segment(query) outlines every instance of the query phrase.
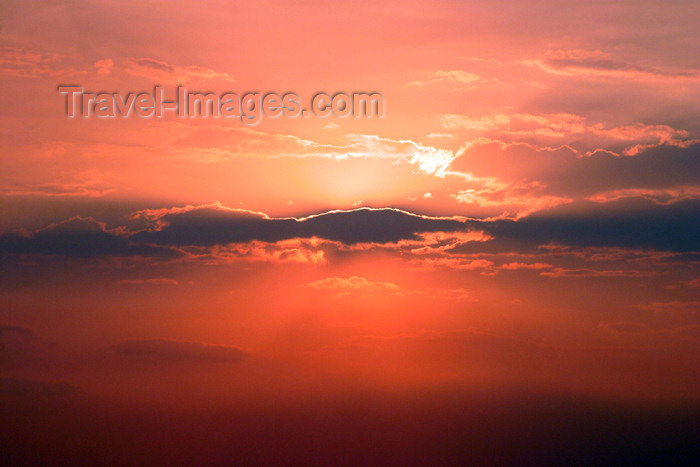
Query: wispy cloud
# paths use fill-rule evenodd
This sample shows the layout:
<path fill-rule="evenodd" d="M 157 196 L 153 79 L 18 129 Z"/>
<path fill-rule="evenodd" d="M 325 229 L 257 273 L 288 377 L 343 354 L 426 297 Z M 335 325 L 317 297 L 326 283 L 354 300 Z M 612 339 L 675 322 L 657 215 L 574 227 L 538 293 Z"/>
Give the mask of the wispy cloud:
<path fill-rule="evenodd" d="M 210 68 L 194 65 L 173 65 L 160 60 L 149 58 L 131 58 L 126 62 L 125 69 L 127 73 L 136 76 L 144 77 L 152 80 L 157 83 L 165 83 L 186 84 L 219 79 L 219 80 L 234 81 L 232 76 L 224 72 L 218 72 Z"/>

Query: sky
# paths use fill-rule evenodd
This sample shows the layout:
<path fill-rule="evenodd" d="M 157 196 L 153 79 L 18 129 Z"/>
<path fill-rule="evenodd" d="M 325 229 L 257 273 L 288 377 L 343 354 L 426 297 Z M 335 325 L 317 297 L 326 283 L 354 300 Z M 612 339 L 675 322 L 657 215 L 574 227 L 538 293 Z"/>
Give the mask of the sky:
<path fill-rule="evenodd" d="M 11 463 L 313 465 L 581 465 L 601 459 L 672 464 L 697 461 L 700 406 L 700 47 L 698 4 L 692 1 L 526 1 L 296 2 L 30 1 L 0 1 L 0 393 L 8 424 L 0 431 Z M 77 85 L 90 92 L 151 92 L 157 84 L 172 98 L 179 84 L 194 92 L 297 93 L 305 105 L 315 93 L 378 92 L 384 100 L 382 117 L 264 117 L 255 125 L 228 118 L 67 117 L 61 85 Z"/>

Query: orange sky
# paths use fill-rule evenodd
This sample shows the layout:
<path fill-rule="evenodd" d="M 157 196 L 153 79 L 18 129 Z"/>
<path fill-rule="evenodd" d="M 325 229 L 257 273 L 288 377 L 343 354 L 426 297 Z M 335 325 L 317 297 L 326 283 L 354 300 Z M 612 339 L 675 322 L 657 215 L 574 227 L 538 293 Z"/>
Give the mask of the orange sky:
<path fill-rule="evenodd" d="M 59 435 L 39 433 L 36 460 L 119 461 L 119 456 L 73 449 L 95 410 L 115 423 L 86 442 L 98 446 L 130 440 L 125 430 L 158 430 L 163 420 L 131 422 L 110 410 L 158 411 L 173 417 L 204 417 L 235 412 L 250 429 L 241 439 L 261 449 L 233 455 L 207 431 L 192 433 L 171 458 L 182 462 L 199 439 L 210 438 L 211 456 L 189 458 L 217 464 L 225 457 L 257 465 L 307 461 L 325 465 L 409 464 L 448 458 L 493 466 L 480 438 L 454 435 L 478 419 L 490 427 L 516 464 L 523 451 L 511 442 L 552 398 L 570 409 L 573 400 L 646 409 L 672 406 L 696 414 L 699 400 L 700 310 L 700 64 L 697 5 L 690 1 L 565 2 L 500 0 L 495 2 L 451 1 L 385 2 L 20 2 L 0 2 L 0 352 L 3 402 L 21 422 L 18 433 L 31 433 L 46 413 L 69 406 L 82 416 L 75 426 L 58 416 Z M 178 84 L 201 92 L 296 92 L 306 103 L 315 92 L 380 92 L 385 101 L 383 118 L 264 118 L 256 126 L 225 118 L 66 118 L 59 84 L 100 92 L 150 92 L 158 84 L 172 97 Z M 522 419 L 507 410 L 452 419 L 441 432 L 450 446 L 425 437 L 418 420 L 438 424 L 458 407 L 520 407 L 522 397 L 532 402 Z M 404 456 L 378 455 L 365 443 L 345 464 L 334 457 L 353 430 L 367 430 L 397 450 L 414 445 Z M 276 434 L 279 456 L 263 453 L 275 417 L 299 428 L 299 435 Z M 329 447 L 315 456 L 294 439 L 312 439 L 322 431 Z M 33 441 L 21 435 L 12 459 L 28 461 Z M 340 414 L 353 420 L 347 429 L 319 427 Z M 173 434 L 147 441 L 161 447 L 178 444 Z M 159 460 L 157 448 L 143 448 L 134 458 Z M 537 451 L 551 443 L 544 434 L 527 445 Z M 406 421 L 396 438 L 390 437 L 393 417 Z M 456 447 L 481 445 L 469 454 Z"/>

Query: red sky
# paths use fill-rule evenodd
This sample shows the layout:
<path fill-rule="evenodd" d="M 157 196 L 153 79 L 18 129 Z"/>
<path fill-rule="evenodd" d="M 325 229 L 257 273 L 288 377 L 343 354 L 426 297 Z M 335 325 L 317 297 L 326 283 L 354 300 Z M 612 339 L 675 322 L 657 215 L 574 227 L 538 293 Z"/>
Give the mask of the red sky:
<path fill-rule="evenodd" d="M 143 462 L 353 465 L 392 464 L 539 464 L 613 453 L 623 461 L 638 459 L 618 436 L 627 429 L 649 459 L 681 460 L 697 428 L 700 340 L 700 43 L 698 6 L 692 1 L 589 1 L 247 2 L 162 2 L 0 2 L 0 351 L 3 405 L 19 428 L 3 432 L 13 463 Z M 96 92 L 141 92 L 160 84 L 171 97 L 177 85 L 206 92 L 295 92 L 306 101 L 316 92 L 380 92 L 386 105 L 383 118 L 264 118 L 254 127 L 225 118 L 67 118 L 57 86 L 68 83 Z M 553 442 L 546 426 L 560 426 L 565 442 Z"/>

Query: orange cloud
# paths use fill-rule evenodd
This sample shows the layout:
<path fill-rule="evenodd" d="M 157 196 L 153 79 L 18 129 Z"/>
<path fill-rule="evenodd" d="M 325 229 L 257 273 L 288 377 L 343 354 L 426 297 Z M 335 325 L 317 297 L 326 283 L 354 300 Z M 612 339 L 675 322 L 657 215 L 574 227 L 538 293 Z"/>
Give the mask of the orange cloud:
<path fill-rule="evenodd" d="M 204 254 L 194 254 L 189 258 L 196 259 L 204 259 L 216 263 L 230 263 L 239 261 L 252 262 L 285 263 L 294 263 L 312 265 L 319 265 L 327 262 L 326 253 L 321 247 L 333 243 L 314 238 L 308 239 L 294 239 L 272 242 L 253 241 L 246 243 L 236 243 L 220 246 L 215 246 L 206 250 Z"/>
<path fill-rule="evenodd" d="M 345 293 L 360 290 L 367 292 L 376 291 L 386 291 L 390 293 L 397 293 L 402 290 L 398 285 L 388 282 L 372 282 L 363 277 L 354 276 L 345 278 L 334 276 L 307 284 L 306 287 L 322 290 L 336 290 Z"/>
<path fill-rule="evenodd" d="M 109 59 L 104 59 L 96 62 L 94 65 L 97 70 L 97 73 L 104 75 L 109 75 L 114 64 L 113 60 Z"/>
<path fill-rule="evenodd" d="M 302 285 L 301 287 L 318 290 L 334 292 L 336 297 L 359 296 L 387 295 L 391 296 L 407 298 L 421 298 L 451 300 L 459 300 L 476 301 L 468 291 L 463 288 L 451 289 L 429 288 L 403 288 L 392 282 L 371 281 L 363 277 L 356 276 L 346 277 L 333 276 Z"/>
<path fill-rule="evenodd" d="M 460 270 L 480 270 L 485 273 L 489 273 L 493 271 L 494 265 L 492 261 L 481 259 L 473 259 L 457 257 L 442 257 L 438 258 L 426 258 L 412 259 L 407 262 L 412 267 L 423 270 L 435 270 L 439 268 L 446 268 Z"/>

